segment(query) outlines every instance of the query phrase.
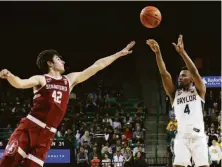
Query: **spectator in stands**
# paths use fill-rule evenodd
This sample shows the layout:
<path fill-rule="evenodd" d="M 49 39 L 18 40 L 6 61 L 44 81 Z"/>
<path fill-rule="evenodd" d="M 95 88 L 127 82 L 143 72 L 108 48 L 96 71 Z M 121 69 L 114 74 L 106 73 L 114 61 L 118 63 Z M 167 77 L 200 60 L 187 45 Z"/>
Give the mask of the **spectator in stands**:
<path fill-rule="evenodd" d="M 106 154 L 110 160 L 111 158 L 112 160 L 112 155 L 109 151 L 109 150 L 108 146 L 104 146 L 101 151 L 101 156 L 103 160 L 105 157 Z"/>
<path fill-rule="evenodd" d="M 81 138 L 80 137 L 81 135 L 78 129 L 75 136 L 76 137 L 77 143 L 79 146 L 81 143 Z"/>
<path fill-rule="evenodd" d="M 120 149 L 117 149 L 116 152 L 116 154 L 113 158 L 113 163 L 114 167 L 123 167 L 124 165 L 124 158 L 121 154 Z"/>
<path fill-rule="evenodd" d="M 170 122 L 168 124 L 166 129 L 169 130 L 170 130 L 170 127 L 172 123 L 176 128 L 177 130 L 177 120 L 175 119 L 175 115 L 172 115 L 170 118 Z"/>
<path fill-rule="evenodd" d="M 81 137 L 81 145 L 83 145 L 83 142 L 86 141 L 87 141 L 90 147 L 91 143 L 91 138 L 89 134 L 89 131 L 85 131 L 84 135 Z"/>
<path fill-rule="evenodd" d="M 102 161 L 102 167 L 111 167 L 111 160 L 108 155 L 109 154 L 104 154 L 104 157 Z"/>
<path fill-rule="evenodd" d="M 95 107 L 97 106 L 96 101 L 96 94 L 89 94 L 87 100 L 86 104 L 86 108 Z"/>
<path fill-rule="evenodd" d="M 122 143 L 128 145 L 128 144 L 130 140 L 127 140 L 126 136 L 124 135 L 122 135 Z"/>
<path fill-rule="evenodd" d="M 144 128 L 144 124 L 140 117 L 136 114 L 135 116 L 135 120 L 133 122 L 133 127 L 136 128 L 136 124 L 139 124 L 142 130 Z"/>
<path fill-rule="evenodd" d="M 87 154 L 82 146 L 81 148 L 80 146 L 80 150 L 78 154 L 77 155 L 77 163 L 79 167 L 84 167 L 88 166 L 88 158 Z"/>
<path fill-rule="evenodd" d="M 72 130 L 70 129 L 68 129 L 65 133 L 64 137 L 65 137 L 68 141 L 73 142 L 74 138 L 74 135 Z"/>
<path fill-rule="evenodd" d="M 91 153 L 89 155 L 89 160 L 90 162 L 93 158 L 95 156 L 100 158 L 100 156 L 101 158 L 100 153 L 97 146 L 96 147 L 95 142 L 93 148 L 93 149 Z"/>
<path fill-rule="evenodd" d="M 177 130 L 175 125 L 173 124 L 172 123 L 167 131 L 167 142 L 169 146 L 171 141 L 173 137 L 174 139 L 176 134 L 176 130 Z"/>
<path fill-rule="evenodd" d="M 87 154 L 88 156 L 89 158 L 89 156 L 92 151 L 91 147 L 88 145 L 88 141 L 84 141 L 83 144 L 83 146 L 82 146 Z"/>
<path fill-rule="evenodd" d="M 91 167 L 99 167 L 100 161 L 100 159 L 96 156 L 98 155 L 94 155 L 93 159 L 91 161 Z"/>
<path fill-rule="evenodd" d="M 114 120 L 112 126 L 114 129 L 123 127 L 121 126 L 121 122 L 120 122 L 118 117 L 114 118 Z"/>
<path fill-rule="evenodd" d="M 123 123 L 126 124 L 130 124 L 134 121 L 131 120 L 133 120 L 129 113 L 127 113 L 123 120 Z"/>
<path fill-rule="evenodd" d="M 103 123 L 107 124 L 111 126 L 112 126 L 112 119 L 110 118 L 108 113 L 106 113 L 104 120 L 103 118 Z"/>
<path fill-rule="evenodd" d="M 218 104 L 219 103 L 215 102 L 213 104 L 213 108 L 211 108 L 215 111 L 216 115 L 219 115 Z"/>
<path fill-rule="evenodd" d="M 118 139 L 117 138 L 116 143 L 113 148 L 114 151 L 119 150 L 121 151 L 122 146 L 121 141 L 122 140 Z"/>
<path fill-rule="evenodd" d="M 141 146 L 139 146 L 137 152 L 135 153 L 135 157 L 137 157 L 138 152 L 141 152 L 142 156 L 146 157 L 145 156 L 145 152 L 143 151 L 145 151 L 143 147 Z"/>
<path fill-rule="evenodd" d="M 137 145 L 138 146 L 134 147 L 133 152 L 133 156 L 137 156 L 136 155 L 138 151 L 144 152 L 145 150 L 140 142 L 138 140 Z"/>
<path fill-rule="evenodd" d="M 138 151 L 136 156 L 135 159 L 134 163 L 135 161 L 134 166 L 137 167 L 146 167 L 147 166 L 145 160 L 144 156 L 143 156 L 141 151 Z"/>
<path fill-rule="evenodd" d="M 121 148 L 121 154 L 124 155 L 124 153 L 128 150 L 126 150 L 128 146 L 129 145 L 125 142 L 122 142 L 122 148 L 121 146 L 122 150 Z"/>
<path fill-rule="evenodd" d="M 141 113 L 142 111 L 143 113 L 143 106 L 142 105 L 138 105 L 137 108 L 137 114 Z"/>
<path fill-rule="evenodd" d="M 222 153 L 220 148 L 217 144 L 215 140 L 212 141 L 212 146 L 209 147 L 209 151 L 212 164 L 210 165 L 213 167 L 219 166 L 219 161 L 220 163 Z"/>
<path fill-rule="evenodd" d="M 123 155 L 125 162 L 124 167 L 132 167 L 133 163 L 133 154 L 129 146 L 128 148 L 127 146 L 126 151 Z"/>
<path fill-rule="evenodd" d="M 171 143 L 174 138 L 175 138 L 176 134 L 176 128 L 175 124 L 171 124 L 169 130 L 168 128 L 166 136 L 167 146 L 167 151 L 170 158 L 171 156 L 172 158 L 173 154 L 171 150 L 171 144 L 173 143 Z"/>
<path fill-rule="evenodd" d="M 143 141 L 144 139 L 144 134 L 141 130 L 140 127 L 137 127 L 136 131 L 133 132 L 133 139 L 135 142 L 139 141 Z"/>
<path fill-rule="evenodd" d="M 112 138 L 112 132 L 111 134 L 112 130 L 111 131 L 106 128 L 104 130 L 104 134 L 105 142 L 110 141 Z"/>
<path fill-rule="evenodd" d="M 112 147 L 111 147 L 109 142 L 107 142 L 106 141 L 105 146 L 109 148 L 108 149 L 109 154 L 113 155 L 112 154 Z M 112 159 L 112 158 L 111 157 L 111 159 Z"/>
<path fill-rule="evenodd" d="M 127 127 L 125 130 L 124 135 L 125 136 L 127 140 L 131 140 L 133 136 L 133 134 L 131 130 Z"/>
<path fill-rule="evenodd" d="M 63 137 L 65 135 L 66 127 L 64 123 L 61 123 L 60 127 L 58 129 L 60 132 L 60 137 Z"/>

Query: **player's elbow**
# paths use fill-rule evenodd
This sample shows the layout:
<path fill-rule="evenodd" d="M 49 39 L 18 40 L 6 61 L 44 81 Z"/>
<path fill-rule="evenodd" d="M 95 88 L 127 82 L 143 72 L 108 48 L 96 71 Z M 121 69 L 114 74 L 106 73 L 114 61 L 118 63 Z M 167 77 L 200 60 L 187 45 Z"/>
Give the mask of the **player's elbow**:
<path fill-rule="evenodd" d="M 166 70 L 162 70 L 164 71 L 160 71 L 161 78 L 162 77 L 169 77 L 170 75 L 168 71 Z"/>

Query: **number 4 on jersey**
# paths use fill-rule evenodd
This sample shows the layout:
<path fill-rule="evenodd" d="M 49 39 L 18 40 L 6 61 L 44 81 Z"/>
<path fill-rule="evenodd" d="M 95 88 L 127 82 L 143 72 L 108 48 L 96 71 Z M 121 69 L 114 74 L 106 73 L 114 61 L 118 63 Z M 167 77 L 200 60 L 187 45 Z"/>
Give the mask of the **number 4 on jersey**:
<path fill-rule="evenodd" d="M 184 110 L 184 113 L 190 114 L 190 112 L 189 105 L 187 103 Z"/>
<path fill-rule="evenodd" d="M 54 90 L 52 94 L 52 98 L 53 97 L 55 102 L 60 104 L 61 103 L 62 93 L 63 92 Z"/>

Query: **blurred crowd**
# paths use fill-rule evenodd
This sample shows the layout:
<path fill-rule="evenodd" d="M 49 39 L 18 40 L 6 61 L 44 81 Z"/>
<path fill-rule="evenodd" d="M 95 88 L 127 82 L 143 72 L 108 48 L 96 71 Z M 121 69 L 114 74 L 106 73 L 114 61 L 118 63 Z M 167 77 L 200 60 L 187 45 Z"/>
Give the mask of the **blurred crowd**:
<path fill-rule="evenodd" d="M 208 89 L 207 92 L 205 99 L 204 114 L 203 112 L 204 117 L 205 127 L 205 131 L 209 148 L 209 154 L 210 158 L 211 166 L 220 166 L 220 165 L 222 158 L 222 144 L 221 123 L 221 90 L 219 89 Z M 173 157 L 173 144 L 177 131 L 177 120 L 175 119 L 175 115 L 172 110 L 169 114 L 170 121 L 168 124 L 166 129 L 167 133 L 166 138 L 168 146 L 167 148 L 169 153 L 170 157 Z"/>
<path fill-rule="evenodd" d="M 68 141 L 72 144 L 75 151 L 77 166 L 102 166 L 106 167 L 113 166 L 118 167 L 138 165 L 142 166 L 145 165 L 144 140 L 145 132 L 144 125 L 145 109 L 142 103 L 137 103 L 129 102 L 124 97 L 122 89 L 106 85 L 102 80 L 95 89 L 95 91 L 88 93 L 83 97 L 79 98 L 75 93 L 71 93 L 66 116 L 58 128 L 56 136 L 54 140 L 64 140 Z M 32 104 L 32 91 L 11 89 L 9 88 L 1 93 L 0 124 L 1 131 L 0 140 L 0 147 L 8 139 L 14 128 L 16 128 L 21 118 L 27 116 Z"/>

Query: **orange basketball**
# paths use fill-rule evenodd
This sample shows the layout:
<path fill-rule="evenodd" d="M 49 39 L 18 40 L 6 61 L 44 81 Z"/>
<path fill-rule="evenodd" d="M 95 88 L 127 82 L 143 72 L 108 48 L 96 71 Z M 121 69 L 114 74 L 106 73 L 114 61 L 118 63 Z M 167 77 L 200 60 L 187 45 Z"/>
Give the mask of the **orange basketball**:
<path fill-rule="evenodd" d="M 160 12 L 156 7 L 152 6 L 148 6 L 146 7 L 141 11 L 140 16 L 141 23 L 146 27 L 149 28 L 154 28 L 156 27 L 161 23 L 162 17 Z"/>

